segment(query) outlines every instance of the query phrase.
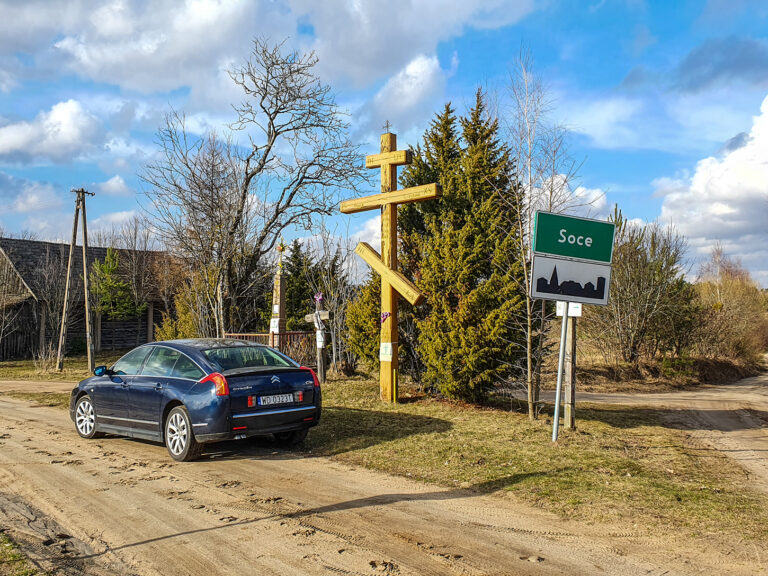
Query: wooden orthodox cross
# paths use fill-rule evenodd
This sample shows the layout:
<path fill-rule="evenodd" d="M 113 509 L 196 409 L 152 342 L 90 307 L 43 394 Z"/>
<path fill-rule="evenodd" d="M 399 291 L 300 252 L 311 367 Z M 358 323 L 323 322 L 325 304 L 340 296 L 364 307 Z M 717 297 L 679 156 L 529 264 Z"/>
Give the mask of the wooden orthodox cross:
<path fill-rule="evenodd" d="M 432 184 L 397 190 L 397 166 L 409 164 L 413 161 L 410 151 L 397 151 L 396 134 L 387 132 L 381 136 L 380 154 L 366 156 L 366 168 L 381 168 L 381 193 L 363 198 L 348 200 L 341 203 L 340 212 L 347 214 L 381 208 L 381 256 L 368 243 L 360 242 L 354 251 L 381 276 L 380 392 L 383 402 L 397 403 L 398 341 L 398 294 L 415 306 L 424 300 L 424 294 L 397 269 L 397 204 L 421 201 L 438 197 L 442 194 L 439 185 Z"/>

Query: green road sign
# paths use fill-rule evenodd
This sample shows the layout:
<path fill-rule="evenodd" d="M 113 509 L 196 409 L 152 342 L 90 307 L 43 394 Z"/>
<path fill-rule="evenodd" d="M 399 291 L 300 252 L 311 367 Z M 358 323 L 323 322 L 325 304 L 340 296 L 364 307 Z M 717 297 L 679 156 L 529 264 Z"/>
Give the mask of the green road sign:
<path fill-rule="evenodd" d="M 536 215 L 533 249 L 535 253 L 607 263 L 611 262 L 615 227 L 612 223 L 539 211 Z"/>

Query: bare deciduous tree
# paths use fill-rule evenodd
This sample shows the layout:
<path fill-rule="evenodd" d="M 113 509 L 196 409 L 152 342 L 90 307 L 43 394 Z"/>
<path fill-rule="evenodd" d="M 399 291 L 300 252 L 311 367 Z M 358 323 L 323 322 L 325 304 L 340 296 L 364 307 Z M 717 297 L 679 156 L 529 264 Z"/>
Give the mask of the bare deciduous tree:
<path fill-rule="evenodd" d="M 584 333 L 599 341 L 607 351 L 607 360 L 618 355 L 622 361 L 637 364 L 655 326 L 668 320 L 680 304 L 675 298 L 679 291 L 674 290 L 675 285 L 683 275 L 683 258 L 686 246 L 685 238 L 679 235 L 673 228 L 654 223 L 639 225 L 628 221 L 617 208 L 613 218 L 616 228 L 611 276 L 611 296 L 607 306 L 593 307 L 584 318 Z"/>
<path fill-rule="evenodd" d="M 322 83 L 314 72 L 318 60 L 314 53 L 303 54 L 256 38 L 248 61 L 230 71 L 231 78 L 244 92 L 244 101 L 235 107 L 237 119 L 222 138 L 212 131 L 201 138 L 187 132 L 183 113 L 170 113 L 158 135 L 161 154 L 159 159 L 148 165 L 143 176 L 151 201 L 158 234 L 165 243 L 205 277 L 205 300 L 215 323 L 215 335 L 222 336 L 237 306 L 237 300 L 247 287 L 256 284 L 263 274 L 251 275 L 266 262 L 282 231 L 293 226 L 311 226 L 313 216 L 332 213 L 342 190 L 354 190 L 362 172 L 361 155 L 347 137 L 348 125 L 337 105 L 328 85 Z M 236 131 L 247 135 L 248 145 L 238 145 L 233 138 Z"/>
<path fill-rule="evenodd" d="M 307 279 L 314 292 L 323 294 L 323 307 L 330 312 L 328 327 L 331 337 L 331 366 L 346 372 L 355 368 L 355 356 L 349 349 L 347 342 L 347 306 L 356 293 L 356 288 L 350 278 L 355 276 L 357 261 L 354 255 L 354 244 L 347 234 L 343 239 L 325 226 L 325 222 L 321 222 L 318 233 L 308 241 L 310 251 L 313 255 L 316 263 L 312 271 L 307 270 Z"/>

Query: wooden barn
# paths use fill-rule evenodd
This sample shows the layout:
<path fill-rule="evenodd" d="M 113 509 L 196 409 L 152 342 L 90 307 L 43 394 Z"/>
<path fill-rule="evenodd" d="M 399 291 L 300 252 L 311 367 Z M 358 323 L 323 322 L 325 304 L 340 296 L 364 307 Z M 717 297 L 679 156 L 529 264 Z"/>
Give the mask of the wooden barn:
<path fill-rule="evenodd" d="M 0 238 L 0 360 L 26 358 L 57 347 L 65 290 L 69 245 L 35 240 Z M 104 320 L 92 308 L 94 346 L 96 350 L 128 348 L 153 340 L 153 327 L 162 321 L 162 311 L 167 310 L 168 302 L 159 297 L 154 283 L 149 281 L 168 256 L 161 252 L 118 250 L 122 276 L 139 276 L 146 305 L 144 312 L 137 317 L 119 321 Z M 74 250 L 70 283 L 70 301 L 66 348 L 69 354 L 84 353 L 86 344 L 83 281 L 82 246 L 77 246 Z M 95 260 L 104 261 L 108 249 L 101 247 L 88 247 L 87 259 L 89 272 Z"/>

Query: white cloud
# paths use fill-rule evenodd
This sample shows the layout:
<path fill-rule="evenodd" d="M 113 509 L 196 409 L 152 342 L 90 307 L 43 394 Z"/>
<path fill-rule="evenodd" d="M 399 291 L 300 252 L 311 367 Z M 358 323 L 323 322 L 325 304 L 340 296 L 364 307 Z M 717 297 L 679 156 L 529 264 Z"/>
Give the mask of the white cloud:
<path fill-rule="evenodd" d="M 8 0 L 0 2 L 2 16 L 0 20 L 0 50 L 5 53 L 20 52 L 33 50 L 43 45 L 55 34 L 66 34 L 76 30 L 92 9 L 89 2 L 82 0 L 69 0 L 65 2 L 51 2 L 47 0 L 27 0 L 21 1 Z"/>
<path fill-rule="evenodd" d="M 11 91 L 17 84 L 15 79 L 8 71 L 0 69 L 0 92 L 7 93 Z"/>
<path fill-rule="evenodd" d="M 70 100 L 56 104 L 49 111 L 39 113 L 33 121 L 8 124 L 0 128 L 0 157 L 8 160 L 25 162 L 45 159 L 57 162 L 66 162 L 81 156 L 94 147 L 100 128 L 98 120 L 84 109 L 78 101 Z"/>
<path fill-rule="evenodd" d="M 501 28 L 519 21 L 534 10 L 533 0 L 470 0 L 447 4 L 441 0 L 400 1 L 392 3 L 355 0 L 318 1 L 314 0 L 290 0 L 289 4 L 297 18 L 305 18 L 314 27 L 314 42 L 312 46 L 319 53 L 322 68 L 333 78 L 346 79 L 354 86 L 362 86 L 378 78 L 390 76 L 400 70 L 418 54 L 433 54 L 438 43 L 461 34 L 468 27 L 491 29 Z"/>
<path fill-rule="evenodd" d="M 366 242 L 378 252 L 380 252 L 381 246 L 381 217 L 379 213 L 377 215 L 364 221 L 362 225 L 349 236 L 356 242 Z"/>
<path fill-rule="evenodd" d="M 568 98 L 561 94 L 562 105 L 559 112 L 573 131 L 588 136 L 594 146 L 602 148 L 611 148 L 634 147 L 639 144 L 640 120 L 643 110 L 643 104 L 641 100 L 622 97 L 599 98 L 592 96 L 584 98 Z"/>
<path fill-rule="evenodd" d="M 253 36 L 263 36 L 275 42 L 288 38 L 285 49 L 316 50 L 320 59 L 318 70 L 325 81 L 343 89 L 345 82 L 358 88 L 395 75 L 421 54 L 434 54 L 440 42 L 462 35 L 467 28 L 496 29 L 519 21 L 534 10 L 534 0 L 471 0 L 447 6 L 440 0 L 400 0 L 394 3 L 364 2 L 357 0 L 280 0 L 259 3 L 248 0 L 156 0 L 149 4 L 141 0 L 113 0 L 97 3 L 75 0 L 57 4 L 39 0 L 19 2 L 0 0 L 4 16 L 0 24 L 0 48 L 7 52 L 32 55 L 35 68 L 25 67 L 23 73 L 43 70 L 54 76 L 72 72 L 84 78 L 147 94 L 189 89 L 183 96 L 186 110 L 230 111 L 229 106 L 243 96 L 226 71 L 249 55 Z"/>
<path fill-rule="evenodd" d="M 707 255 L 716 242 L 720 241 L 729 254 L 740 258 L 756 278 L 761 278 L 764 285 L 768 273 L 768 183 L 768 98 L 766 96 L 759 116 L 754 117 L 752 128 L 742 146 L 731 150 L 719 157 L 709 157 L 699 161 L 692 176 L 658 179 L 653 182 L 657 194 L 663 197 L 661 220 L 672 224 L 689 239 L 690 246 L 695 256 L 702 257 Z"/>
<path fill-rule="evenodd" d="M 606 209 L 608 205 L 605 191 L 600 188 L 589 188 L 582 186 L 574 187 L 574 183 L 564 174 L 558 174 L 544 180 L 541 185 L 533 189 L 531 212 L 531 218 L 536 210 L 574 215 L 592 218 L 603 219 L 608 215 Z"/>
<path fill-rule="evenodd" d="M 215 100 L 220 86 L 212 80 L 222 63 L 230 62 L 233 58 L 242 59 L 248 54 L 252 37 L 259 34 L 280 38 L 290 36 L 296 24 L 286 6 L 273 3 L 258 3 L 241 0 L 187 0 L 182 3 L 172 0 L 153 1 L 149 10 L 144 2 L 133 0 L 117 0 L 102 6 L 80 22 L 78 32 L 72 32 L 55 42 L 54 47 L 66 66 L 81 76 L 146 93 L 169 91 L 182 87 L 191 87 L 193 92 L 208 94 Z"/>
<path fill-rule="evenodd" d="M 95 185 L 96 191 L 97 192 L 106 196 L 119 197 L 130 197 L 134 195 L 134 190 L 128 186 L 123 178 L 119 175 L 115 175 L 115 176 L 106 181 Z"/>
<path fill-rule="evenodd" d="M 68 233 L 64 230 L 68 227 L 71 235 L 72 213 L 67 214 L 62 210 L 65 206 L 65 198 L 58 194 L 53 186 L 48 183 L 18 178 L 0 172 L 0 227 L 10 231 L 19 232 L 23 230 L 31 231 L 37 234 L 42 238 L 62 238 Z"/>
<path fill-rule="evenodd" d="M 605 149 L 634 149 L 657 150 L 678 154 L 685 153 L 708 153 L 733 136 L 733 128 L 749 122 L 750 112 L 765 94 L 752 91 L 734 91 L 727 88 L 716 87 L 710 90 L 696 93 L 662 92 L 656 91 L 631 95 L 608 95 L 597 93 L 580 93 L 574 88 L 559 90 L 555 97 L 558 103 L 557 117 L 572 130 L 587 137 L 593 147 Z"/>
<path fill-rule="evenodd" d="M 97 218 L 94 219 L 89 225 L 94 231 L 99 230 L 109 230 L 126 222 L 135 217 L 138 213 L 134 210 L 127 210 L 125 211 L 120 211 L 103 214 Z"/>
<path fill-rule="evenodd" d="M 588 188 L 583 186 L 579 186 L 572 192 L 573 202 L 576 207 L 575 213 L 594 218 L 599 218 L 607 216 L 606 209 L 608 206 L 607 197 L 605 191 L 599 188 Z"/>
<path fill-rule="evenodd" d="M 374 97 L 368 115 L 367 127 L 378 133 L 385 120 L 390 121 L 395 130 L 403 134 L 432 114 L 435 101 L 441 97 L 445 86 L 445 76 L 436 56 L 419 55 L 408 63 L 405 67 L 388 80 Z"/>
<path fill-rule="evenodd" d="M 17 195 L 11 201 L 8 206 L 7 211 L 12 213 L 23 214 L 40 213 L 58 209 L 62 207 L 63 203 L 62 199 L 58 196 L 50 184 L 31 181 L 25 181 L 22 185 Z"/>

